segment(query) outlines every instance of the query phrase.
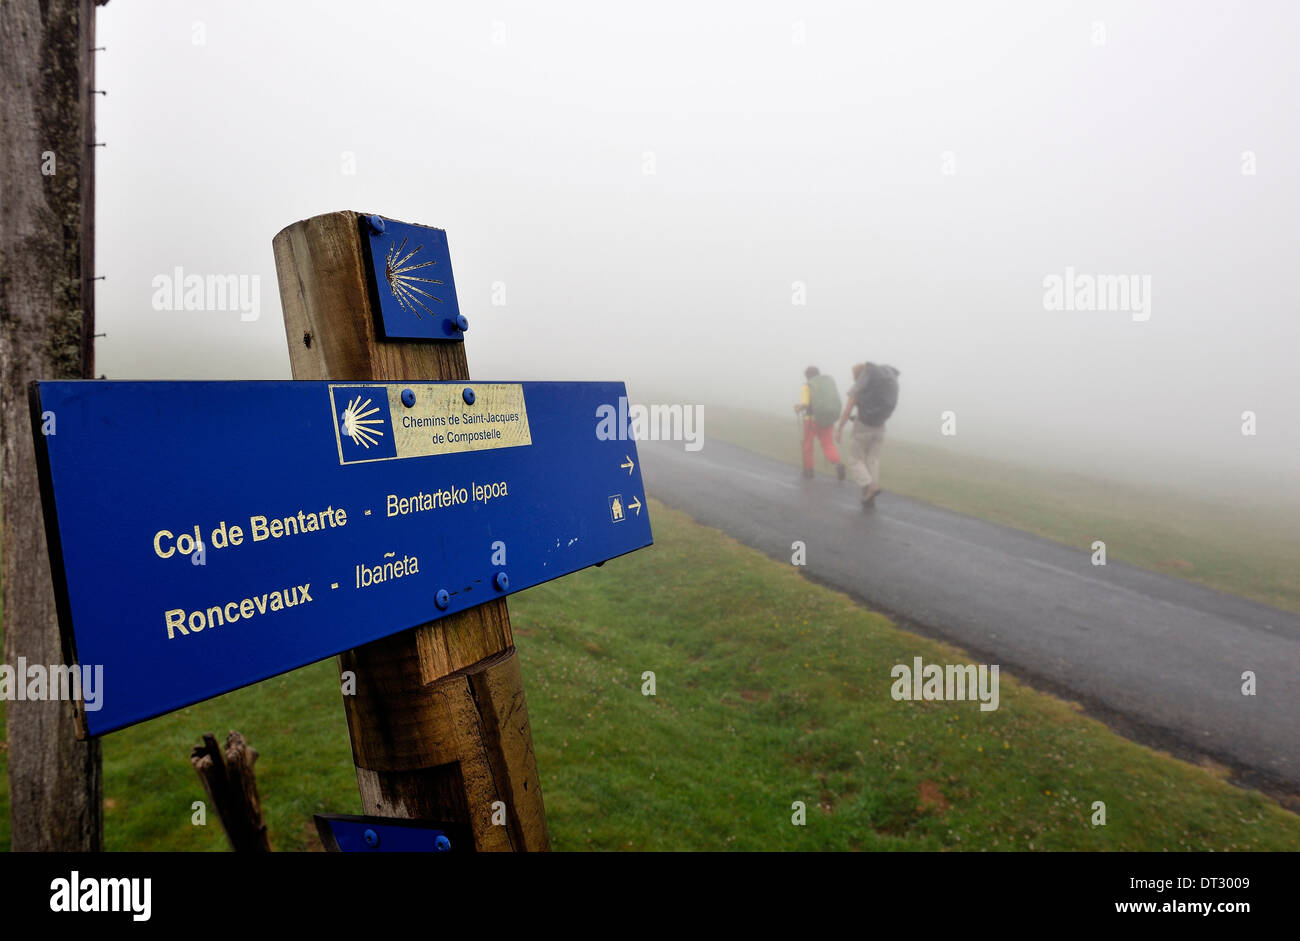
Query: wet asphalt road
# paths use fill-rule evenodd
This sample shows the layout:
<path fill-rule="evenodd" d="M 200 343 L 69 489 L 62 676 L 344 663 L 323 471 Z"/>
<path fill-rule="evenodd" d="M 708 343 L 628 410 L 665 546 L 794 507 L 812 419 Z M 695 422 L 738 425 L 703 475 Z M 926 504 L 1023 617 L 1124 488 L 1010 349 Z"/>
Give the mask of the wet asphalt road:
<path fill-rule="evenodd" d="M 1123 734 L 1187 758 L 1209 757 L 1235 768 L 1240 782 L 1292 795 L 1300 791 L 1300 617 L 1172 578 L 1116 563 L 1093 567 L 1090 550 L 1070 547 L 885 492 L 870 515 L 860 512 L 856 487 L 820 477 L 805 482 L 794 467 L 712 439 L 700 452 L 686 452 L 680 442 L 638 442 L 646 488 L 656 498 L 788 564 L 795 539 L 807 543 L 807 576 L 847 592 L 923 633 L 948 640 L 1034 685 L 1075 700 Z M 1256 671 L 1259 695 L 1242 696 L 1242 672 Z M 888 487 L 887 448 L 883 476 Z"/>

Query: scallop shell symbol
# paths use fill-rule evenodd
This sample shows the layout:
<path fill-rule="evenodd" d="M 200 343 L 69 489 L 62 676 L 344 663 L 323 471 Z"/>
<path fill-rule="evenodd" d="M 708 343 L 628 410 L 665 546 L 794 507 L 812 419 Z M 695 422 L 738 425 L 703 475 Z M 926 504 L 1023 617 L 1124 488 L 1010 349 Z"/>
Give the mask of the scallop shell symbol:
<path fill-rule="evenodd" d="M 418 319 L 422 319 L 418 306 L 432 315 L 432 311 L 422 297 L 442 304 L 442 300 L 421 288 L 419 284 L 442 285 L 444 281 L 418 276 L 410 273 L 436 264 L 436 259 L 417 263 L 409 263 L 424 247 L 418 244 L 411 252 L 406 252 L 407 239 L 403 238 L 400 244 L 391 243 L 386 256 L 385 275 L 391 293 L 402 308 L 414 314 Z"/>
<path fill-rule="evenodd" d="M 370 407 L 372 400 L 368 398 L 363 401 L 359 394 L 355 399 L 351 400 L 343 411 L 341 425 L 342 430 L 354 443 L 366 448 L 376 443 L 383 434 L 382 427 L 384 419 L 369 417 L 381 411 L 378 406 Z"/>

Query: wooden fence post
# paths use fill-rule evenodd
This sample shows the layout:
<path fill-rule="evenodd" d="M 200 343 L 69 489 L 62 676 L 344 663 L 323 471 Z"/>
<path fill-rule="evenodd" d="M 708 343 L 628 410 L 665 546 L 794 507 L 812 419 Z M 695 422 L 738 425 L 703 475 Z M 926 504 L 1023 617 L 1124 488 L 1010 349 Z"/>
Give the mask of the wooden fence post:
<path fill-rule="evenodd" d="M 93 377 L 94 271 L 94 5 L 91 0 L 17 1 L 0 8 L 0 201 L 5 213 L 0 235 L 0 580 L 3 584 L 4 663 L 65 664 L 57 620 L 28 403 L 28 382 L 37 379 L 76 379 Z M 97 851 L 103 848 L 101 743 L 76 740 L 76 707 L 68 700 L 9 701 L 6 709 L 11 845 L 14 852 Z"/>
<path fill-rule="evenodd" d="M 233 730 L 228 733 L 224 753 L 212 733 L 204 733 L 202 744 L 193 747 L 190 759 L 218 816 L 233 850 L 237 852 L 271 852 L 267 826 L 263 818 L 260 800 L 256 784 L 254 766 L 259 754 L 247 744 L 241 733 Z"/>
<path fill-rule="evenodd" d="M 497 599 L 346 652 L 339 656 L 340 674 L 353 673 L 356 693 L 344 699 L 364 814 L 431 819 L 467 824 L 472 830 L 478 851 L 549 850 L 549 838 L 523 688 L 505 599 Z M 464 343 L 380 339 L 377 335 L 361 241 L 361 215 L 347 210 L 314 217 L 284 228 L 273 241 L 293 378 L 302 380 L 379 381 L 469 379 Z"/>

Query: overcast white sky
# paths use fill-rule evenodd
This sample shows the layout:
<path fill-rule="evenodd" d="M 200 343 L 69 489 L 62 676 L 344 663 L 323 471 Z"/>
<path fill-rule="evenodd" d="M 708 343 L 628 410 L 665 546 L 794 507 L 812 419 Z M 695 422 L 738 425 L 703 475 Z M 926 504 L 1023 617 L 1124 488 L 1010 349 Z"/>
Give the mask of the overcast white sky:
<path fill-rule="evenodd" d="M 612 378 L 694 399 L 778 410 L 795 400 L 803 366 L 815 362 L 846 385 L 851 362 L 889 361 L 903 372 L 895 434 L 940 443 L 941 411 L 957 412 L 959 443 L 971 449 L 1065 459 L 1093 469 L 1157 468 L 1187 474 L 1219 463 L 1295 477 L 1300 446 L 1296 248 L 1300 217 L 1297 69 L 1300 9 L 1289 3 L 569 3 L 155 2 L 115 0 L 99 11 L 99 134 L 97 264 L 98 370 L 112 378 L 289 378 L 270 239 L 292 221 L 336 209 L 360 209 L 447 229 L 473 373 L 480 378 Z M 237 311 L 155 311 L 153 278 L 181 266 L 186 273 L 260 276 L 261 318 L 243 323 Z M 1122 311 L 1046 311 L 1044 277 L 1077 273 L 1150 277 L 1150 320 Z M 1258 435 L 1241 435 L 1242 411 L 1258 413 Z M 505 284 L 505 306 L 492 305 L 493 282 Z M 806 285 L 806 305 L 792 303 L 796 281 Z"/>

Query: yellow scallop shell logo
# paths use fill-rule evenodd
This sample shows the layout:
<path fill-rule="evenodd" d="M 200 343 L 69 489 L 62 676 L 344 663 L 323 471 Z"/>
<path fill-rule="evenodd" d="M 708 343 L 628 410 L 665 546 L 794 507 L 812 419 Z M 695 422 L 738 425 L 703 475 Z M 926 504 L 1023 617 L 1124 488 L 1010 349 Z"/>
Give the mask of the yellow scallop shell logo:
<path fill-rule="evenodd" d="M 363 399 L 360 394 L 351 400 L 341 414 L 341 428 L 343 433 L 351 439 L 353 443 L 367 448 L 376 443 L 383 434 L 382 427 L 385 419 L 371 417 L 380 411 L 379 406 L 373 406 L 370 398 Z"/>

